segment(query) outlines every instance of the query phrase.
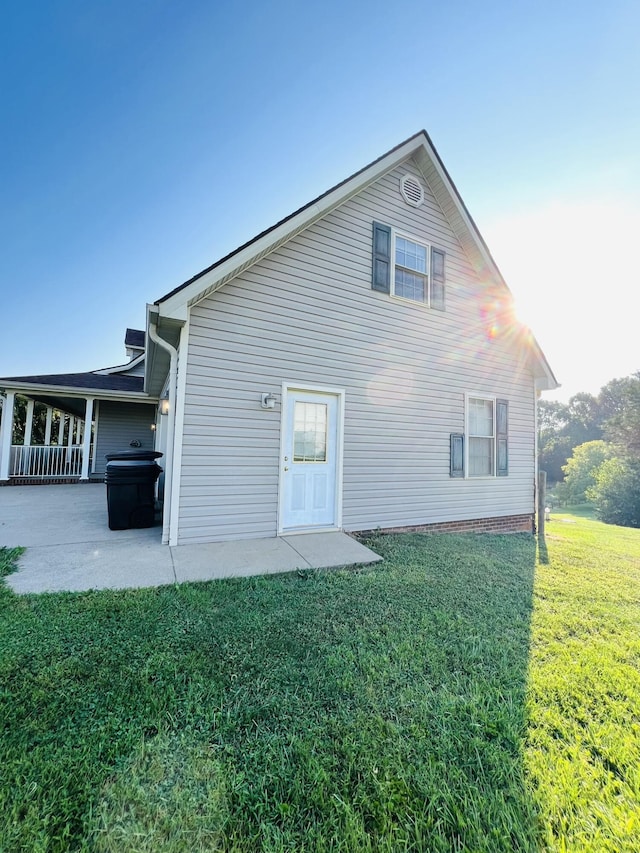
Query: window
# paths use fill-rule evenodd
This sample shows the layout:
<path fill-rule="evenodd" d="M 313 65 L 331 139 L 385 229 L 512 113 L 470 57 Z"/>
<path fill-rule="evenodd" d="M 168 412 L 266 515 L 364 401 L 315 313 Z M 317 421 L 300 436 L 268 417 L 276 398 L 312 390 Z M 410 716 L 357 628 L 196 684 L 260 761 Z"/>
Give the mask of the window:
<path fill-rule="evenodd" d="M 327 458 L 327 405 L 306 402 L 296 401 L 294 412 L 294 443 L 293 462 L 325 462 Z"/>
<path fill-rule="evenodd" d="M 435 248 L 412 237 L 395 231 L 389 226 L 373 222 L 373 256 L 372 289 L 409 300 L 424 303 L 435 309 L 444 310 L 445 284 L 445 254 L 442 250 Z"/>
<path fill-rule="evenodd" d="M 494 417 L 494 401 L 480 398 L 468 398 L 468 476 L 490 476 L 494 475 L 495 440 Z"/>
<path fill-rule="evenodd" d="M 394 285 L 393 289 L 394 295 L 404 298 L 423 302 L 427 301 L 428 287 L 427 262 L 429 250 L 428 246 L 417 243 L 400 236 L 395 237 L 395 256 Z"/>
<path fill-rule="evenodd" d="M 491 477 L 508 475 L 508 400 L 469 395 L 466 399 L 466 434 L 450 434 L 450 477 Z"/>

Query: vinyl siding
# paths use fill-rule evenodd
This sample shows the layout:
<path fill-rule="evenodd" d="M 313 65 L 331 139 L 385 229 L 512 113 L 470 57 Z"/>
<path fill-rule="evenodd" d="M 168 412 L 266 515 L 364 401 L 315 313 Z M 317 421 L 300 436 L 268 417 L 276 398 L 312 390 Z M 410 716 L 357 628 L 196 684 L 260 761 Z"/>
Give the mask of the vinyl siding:
<path fill-rule="evenodd" d="M 154 433 L 150 427 L 155 421 L 156 406 L 149 404 L 142 404 L 106 401 L 99 401 L 97 433 L 95 444 L 95 473 L 104 473 L 106 465 L 106 454 L 123 450 L 131 449 L 130 443 L 133 439 L 141 442 L 141 449 L 154 450 Z"/>
<path fill-rule="evenodd" d="M 481 308 L 495 296 L 481 283 L 430 190 L 420 208 L 409 207 L 400 196 L 399 179 L 407 171 L 421 175 L 411 162 L 382 178 L 191 309 L 181 470 L 179 543 L 188 543 L 276 535 L 280 440 L 280 404 L 272 411 L 260 409 L 260 393 L 271 391 L 280 399 L 282 381 L 341 388 L 346 391 L 343 488 L 343 528 L 350 530 L 392 527 L 533 512 L 535 394 L 530 369 L 506 338 L 489 339 Z M 446 250 L 446 312 L 420 306 L 371 290 L 372 225 L 374 219 Z M 449 477 L 449 434 L 464 431 L 465 392 L 509 400 L 509 477 L 468 480 Z"/>

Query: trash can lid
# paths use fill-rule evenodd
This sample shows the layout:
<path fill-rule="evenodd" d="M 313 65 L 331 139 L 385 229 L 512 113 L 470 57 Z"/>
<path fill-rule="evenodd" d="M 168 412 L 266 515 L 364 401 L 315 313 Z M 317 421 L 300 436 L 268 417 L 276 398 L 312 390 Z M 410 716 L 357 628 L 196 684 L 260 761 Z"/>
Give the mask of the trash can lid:
<path fill-rule="evenodd" d="M 134 449 L 127 449 L 121 451 L 109 453 L 105 455 L 106 461 L 121 460 L 154 460 L 163 456 L 162 452 L 148 450 Z"/>

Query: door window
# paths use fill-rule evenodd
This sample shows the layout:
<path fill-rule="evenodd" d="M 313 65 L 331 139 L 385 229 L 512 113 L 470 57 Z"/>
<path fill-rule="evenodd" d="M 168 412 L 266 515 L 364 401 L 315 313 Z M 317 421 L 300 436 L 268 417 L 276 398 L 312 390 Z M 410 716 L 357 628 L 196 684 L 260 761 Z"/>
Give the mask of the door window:
<path fill-rule="evenodd" d="M 327 405 L 325 404 L 296 401 L 294 415 L 294 438 L 293 461 L 309 463 L 318 462 L 327 462 Z"/>

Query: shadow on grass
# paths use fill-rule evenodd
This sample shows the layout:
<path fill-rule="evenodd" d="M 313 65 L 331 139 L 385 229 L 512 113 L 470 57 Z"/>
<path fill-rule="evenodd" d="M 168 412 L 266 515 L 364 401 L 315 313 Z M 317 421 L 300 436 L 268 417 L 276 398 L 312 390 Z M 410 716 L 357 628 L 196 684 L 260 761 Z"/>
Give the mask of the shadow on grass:
<path fill-rule="evenodd" d="M 377 536 L 367 542 L 385 561 L 372 568 L 235 580 L 151 590 L 15 598 L 12 613 L 0 623 L 4 691 L 0 713 L 8 722 L 3 743 L 4 780 L 0 785 L 0 849 L 89 849 L 123 851 L 205 849 L 259 850 L 484 851 L 490 853 L 537 850 L 537 816 L 525 784 L 522 756 L 536 542 L 532 536 Z"/>
<path fill-rule="evenodd" d="M 541 565 L 549 565 L 549 557 L 547 545 L 545 535 L 539 533 L 536 538 L 537 540 L 537 547 L 538 559 Z"/>

